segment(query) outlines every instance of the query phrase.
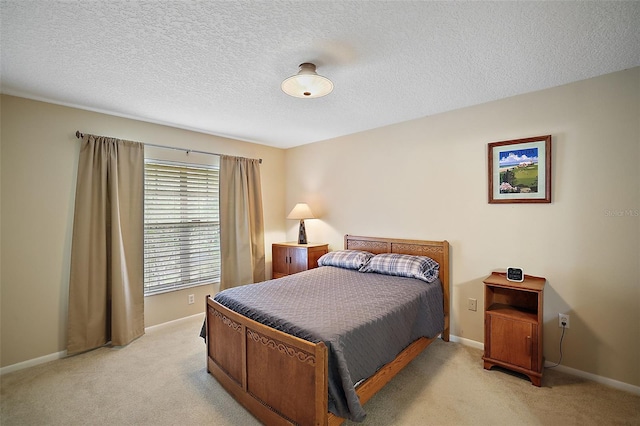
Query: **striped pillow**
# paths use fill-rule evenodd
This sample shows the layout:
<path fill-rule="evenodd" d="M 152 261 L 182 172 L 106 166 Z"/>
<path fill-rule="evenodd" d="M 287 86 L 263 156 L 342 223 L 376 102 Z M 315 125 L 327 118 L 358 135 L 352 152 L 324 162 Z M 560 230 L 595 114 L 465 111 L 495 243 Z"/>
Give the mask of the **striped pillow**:
<path fill-rule="evenodd" d="M 396 276 L 415 278 L 425 281 L 429 283 L 434 281 L 438 278 L 439 268 L 439 264 L 431 258 L 423 256 L 415 256 L 402 254 L 384 253 L 375 256 L 365 265 L 360 270 L 360 272 L 370 272 Z"/>
<path fill-rule="evenodd" d="M 348 269 L 358 270 L 366 264 L 374 255 L 371 253 L 365 251 L 355 250 L 340 250 L 327 253 L 320 257 L 318 261 L 318 266 L 333 266 Z"/>

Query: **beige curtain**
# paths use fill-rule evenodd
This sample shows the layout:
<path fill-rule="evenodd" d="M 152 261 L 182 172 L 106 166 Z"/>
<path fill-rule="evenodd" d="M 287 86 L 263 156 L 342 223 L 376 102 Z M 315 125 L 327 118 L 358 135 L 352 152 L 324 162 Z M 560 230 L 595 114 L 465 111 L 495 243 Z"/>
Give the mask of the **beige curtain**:
<path fill-rule="evenodd" d="M 72 244 L 69 296 L 67 353 L 74 354 L 101 346 L 110 341 L 115 345 L 126 345 L 144 333 L 143 256 L 144 145 L 140 143 L 89 135 L 82 138 L 78 170 Z"/>
<path fill-rule="evenodd" d="M 265 276 L 264 229 L 259 160 L 250 159 L 227 156 L 220 156 L 220 217 L 221 239 L 221 277 L 220 290 L 246 284 L 263 281 Z"/>

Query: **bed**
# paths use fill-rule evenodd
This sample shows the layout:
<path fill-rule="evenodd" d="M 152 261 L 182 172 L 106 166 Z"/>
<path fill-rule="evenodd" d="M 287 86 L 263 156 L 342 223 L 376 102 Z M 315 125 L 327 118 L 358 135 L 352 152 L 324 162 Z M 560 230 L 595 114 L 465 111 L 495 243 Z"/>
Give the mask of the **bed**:
<path fill-rule="evenodd" d="M 335 343 L 310 338 L 306 340 L 295 335 L 278 330 L 279 325 L 265 325 L 226 307 L 212 298 L 207 296 L 207 312 L 205 325 L 207 348 L 207 369 L 231 395 L 263 423 L 270 425 L 288 424 L 311 425 L 339 425 L 345 419 L 329 412 L 330 398 L 329 388 L 334 372 L 328 370 L 336 365 L 333 352 L 327 348 Z M 352 236 L 346 234 L 343 247 L 348 250 L 364 250 L 375 254 L 394 253 L 427 256 L 439 264 L 438 279 L 442 308 L 441 330 L 430 338 L 420 337 L 413 341 L 393 359 L 364 380 L 358 382 L 354 392 L 362 405 L 368 400 L 425 348 L 440 335 L 444 341 L 449 341 L 449 249 L 447 241 L 424 241 Z M 331 267 L 321 267 L 329 273 Z M 362 275 L 378 275 L 358 273 Z"/>

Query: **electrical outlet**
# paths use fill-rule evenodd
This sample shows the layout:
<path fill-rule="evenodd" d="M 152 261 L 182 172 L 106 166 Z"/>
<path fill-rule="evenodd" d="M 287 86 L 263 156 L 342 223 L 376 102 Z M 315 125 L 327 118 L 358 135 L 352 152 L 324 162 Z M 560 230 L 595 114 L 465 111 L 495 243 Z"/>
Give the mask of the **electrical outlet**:
<path fill-rule="evenodd" d="M 560 313 L 558 314 L 559 326 L 561 329 L 563 326 L 563 324 L 566 329 L 570 328 L 570 319 L 569 315 Z"/>
<path fill-rule="evenodd" d="M 468 301 L 468 310 L 475 311 L 477 311 L 477 299 L 471 298 L 469 298 Z"/>
<path fill-rule="evenodd" d="M 189 296 L 188 294 L 188 304 L 194 304 L 195 302 L 194 298 L 194 294 L 190 294 Z"/>

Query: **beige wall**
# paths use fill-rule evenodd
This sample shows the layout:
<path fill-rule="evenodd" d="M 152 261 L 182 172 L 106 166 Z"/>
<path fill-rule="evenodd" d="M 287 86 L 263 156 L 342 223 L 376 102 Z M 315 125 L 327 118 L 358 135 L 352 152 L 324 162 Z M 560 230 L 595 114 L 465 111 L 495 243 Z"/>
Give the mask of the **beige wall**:
<path fill-rule="evenodd" d="M 483 280 L 490 272 L 520 265 L 527 273 L 546 277 L 544 316 L 544 355 L 549 362 L 559 360 L 558 313 L 569 313 L 571 322 L 565 337 L 563 365 L 636 386 L 640 385 L 640 216 L 640 156 L 640 67 L 585 81 L 291 149 L 286 152 L 287 184 L 287 208 L 306 200 L 321 219 L 305 221 L 309 240 L 329 243 L 332 250 L 342 248 L 343 234 L 425 239 L 447 239 L 452 245 L 452 334 L 478 342 L 483 342 L 483 311 L 467 311 L 467 298 L 476 298 L 483 307 Z M 487 203 L 487 143 L 548 134 L 553 135 L 553 204 L 491 205 Z M 295 239 L 297 226 L 287 221 L 288 240 Z"/>
<path fill-rule="evenodd" d="M 69 258 L 78 149 L 75 130 L 153 143 L 264 159 L 262 169 L 267 258 L 270 263 L 270 243 L 297 238 L 297 222 L 283 219 L 296 202 L 307 201 L 320 219 L 306 221 L 309 241 L 330 243 L 332 250 L 341 248 L 344 233 L 404 238 L 448 239 L 452 247 L 452 334 L 479 342 L 483 340 L 482 311 L 468 312 L 465 301 L 471 297 L 483 302 L 482 279 L 492 271 L 514 265 L 523 267 L 527 273 L 546 277 L 545 300 L 544 353 L 549 362 L 559 359 L 557 312 L 571 314 L 571 328 L 565 337 L 563 365 L 638 386 L 640 382 L 640 266 L 640 217 L 623 213 L 640 210 L 640 67 L 623 72 L 292 149 L 286 151 L 192 132 L 8 96 L 0 97 L 1 136 L 0 367 L 65 350 Z M 545 134 L 553 134 L 553 203 L 548 205 L 488 205 L 486 198 L 486 143 Z M 148 326 L 202 311 L 202 296 L 216 288 L 206 286 L 147 298 L 144 306 Z M 187 294 L 195 294 L 196 304 L 187 306 Z"/>
<path fill-rule="evenodd" d="M 66 345 L 66 322 L 71 236 L 79 144 L 74 134 L 77 129 L 91 133 L 156 144 L 263 159 L 261 170 L 263 190 L 267 271 L 271 270 L 271 243 L 285 238 L 284 167 L 284 150 L 184 130 L 3 95 L 1 99 L 1 242 L 0 321 L 1 333 L 0 366 L 6 366 L 63 351 Z M 214 286 L 204 286 L 145 298 L 145 322 L 148 326 L 204 311 L 204 294 L 217 291 Z M 196 303 L 188 306 L 188 294 L 195 294 Z"/>

